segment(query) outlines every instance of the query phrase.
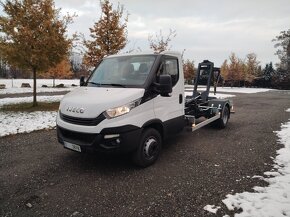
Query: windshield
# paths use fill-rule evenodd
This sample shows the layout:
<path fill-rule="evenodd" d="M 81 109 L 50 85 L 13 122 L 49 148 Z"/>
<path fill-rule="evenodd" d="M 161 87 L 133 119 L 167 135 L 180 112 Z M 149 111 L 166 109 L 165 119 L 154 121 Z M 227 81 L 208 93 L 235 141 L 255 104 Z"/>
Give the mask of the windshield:
<path fill-rule="evenodd" d="M 157 56 L 151 55 L 137 55 L 135 56 L 122 56 L 104 59 L 100 64 L 100 65 L 95 68 L 92 75 L 87 82 L 88 86 L 140 86 L 144 85 L 147 78 L 154 62 Z"/>

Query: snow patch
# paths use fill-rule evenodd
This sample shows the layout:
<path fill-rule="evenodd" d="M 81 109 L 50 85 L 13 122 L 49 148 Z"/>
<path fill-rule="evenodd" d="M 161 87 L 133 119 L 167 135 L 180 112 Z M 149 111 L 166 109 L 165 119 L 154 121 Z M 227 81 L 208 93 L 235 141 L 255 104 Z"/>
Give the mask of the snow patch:
<path fill-rule="evenodd" d="M 0 137 L 1 137 L 13 134 L 22 133 L 28 133 L 36 130 L 47 129 L 51 129 L 55 127 L 56 125 L 56 120 L 57 112 L 55 111 L 39 111 L 35 112 L 30 112 L 32 113 L 24 112 L 0 112 Z"/>
<path fill-rule="evenodd" d="M 262 176 L 255 175 L 251 178 L 255 179 L 259 179 L 264 180 L 264 177 Z"/>
<path fill-rule="evenodd" d="M 215 96 L 213 93 L 209 93 L 210 98 L 211 97 L 215 97 L 219 99 L 222 99 L 234 97 L 237 95 L 227 94 L 223 94 L 217 93 Z M 186 91 L 185 94 L 185 96 L 192 96 L 192 92 L 190 92 Z"/>
<path fill-rule="evenodd" d="M 217 87 L 217 92 L 222 92 L 239 93 L 244 93 L 251 94 L 256 93 L 267 92 L 272 90 L 273 91 L 275 89 L 259 88 L 255 88 L 237 87 Z M 188 91 L 193 91 L 194 86 L 192 85 L 185 85 L 185 90 Z M 204 86 L 199 86 L 198 89 L 198 91 L 202 91 L 206 90 L 206 87 Z M 211 91 L 213 92 L 214 91 L 214 87 L 211 87 L 210 90 Z"/>
<path fill-rule="evenodd" d="M 213 205 L 206 205 L 203 209 L 209 212 L 216 214 L 216 212 L 219 211 L 217 210 L 221 208 L 221 207 Z"/>
<path fill-rule="evenodd" d="M 249 94 L 258 93 L 267 92 L 272 90 L 274 89 L 258 88 L 246 88 L 232 87 L 234 88 L 228 87 L 220 87 L 222 88 L 217 88 L 218 93 L 219 92 L 223 92 L 240 93 L 245 93 Z M 213 91 L 213 88 L 210 89 Z"/>
<path fill-rule="evenodd" d="M 281 125 L 281 131 L 277 132 L 276 133 L 279 138 L 279 142 L 285 146 L 278 150 L 276 158 L 274 160 L 275 165 L 273 166 L 278 170 L 274 172 L 272 171 L 263 173 L 266 175 L 271 177 L 267 178 L 262 178 L 270 184 L 266 187 L 261 187 L 257 186 L 253 188 L 255 192 L 248 192 L 238 193 L 234 195 L 228 194 L 222 202 L 227 206 L 228 210 L 233 210 L 241 208 L 243 210 L 240 214 L 235 214 L 236 217 L 243 217 L 250 216 L 261 217 L 286 216 L 290 217 L 290 121 Z"/>

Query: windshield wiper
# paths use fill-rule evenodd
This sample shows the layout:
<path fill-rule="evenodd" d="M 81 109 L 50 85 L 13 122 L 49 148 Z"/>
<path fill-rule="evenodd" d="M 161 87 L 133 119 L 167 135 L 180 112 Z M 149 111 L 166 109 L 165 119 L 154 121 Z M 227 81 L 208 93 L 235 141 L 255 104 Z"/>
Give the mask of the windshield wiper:
<path fill-rule="evenodd" d="M 123 87 L 127 87 L 125 85 L 113 83 L 98 83 L 90 81 L 86 83 L 96 85 L 100 87 L 101 86 L 108 86 Z"/>
<path fill-rule="evenodd" d="M 105 85 L 119 87 L 127 87 L 125 85 L 113 83 L 107 83 L 103 84 L 99 84 L 101 85 Z"/>
<path fill-rule="evenodd" d="M 93 84 L 99 86 L 102 84 L 98 83 L 95 82 L 90 81 L 86 83 L 91 84 Z"/>

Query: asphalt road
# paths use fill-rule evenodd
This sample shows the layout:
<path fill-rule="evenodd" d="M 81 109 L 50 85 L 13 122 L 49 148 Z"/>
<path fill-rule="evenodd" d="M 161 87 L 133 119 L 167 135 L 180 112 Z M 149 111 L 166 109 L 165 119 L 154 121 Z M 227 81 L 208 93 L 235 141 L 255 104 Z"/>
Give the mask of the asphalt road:
<path fill-rule="evenodd" d="M 107 156 L 78 154 L 65 149 L 57 143 L 55 130 L 47 131 L 42 131 L 26 134 L 5 137 L 0 139 L 0 216 L 197 216 L 216 216 L 203 210 L 204 205 L 213 204 L 223 206 L 216 215 L 221 217 L 226 209 L 221 201 L 227 194 L 245 191 L 250 191 L 253 186 L 267 184 L 259 180 L 250 178 L 255 175 L 261 175 L 272 168 L 271 163 L 276 151 L 280 146 L 273 131 L 279 130 L 281 123 L 287 121 L 290 115 L 284 111 L 290 107 L 290 91 L 273 91 L 273 92 L 253 94 L 240 94 L 234 99 L 236 113 L 232 116 L 226 129 L 222 130 L 206 127 L 193 133 L 184 132 L 165 142 L 162 154 L 156 164 L 146 169 L 141 169 L 132 165 L 128 156 Z"/>

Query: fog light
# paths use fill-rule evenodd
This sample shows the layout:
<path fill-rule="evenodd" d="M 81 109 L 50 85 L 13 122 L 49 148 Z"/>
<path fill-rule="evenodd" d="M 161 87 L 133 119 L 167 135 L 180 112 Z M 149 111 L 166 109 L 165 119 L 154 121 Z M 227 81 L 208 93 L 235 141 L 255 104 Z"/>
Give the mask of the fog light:
<path fill-rule="evenodd" d="M 106 135 L 105 134 L 104 139 L 109 139 L 116 138 L 120 136 L 120 134 L 114 134 L 110 135 Z"/>
<path fill-rule="evenodd" d="M 116 138 L 116 143 L 119 144 L 120 144 L 121 140 L 118 138 L 117 140 Z"/>

